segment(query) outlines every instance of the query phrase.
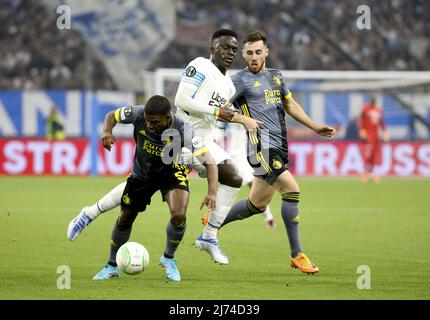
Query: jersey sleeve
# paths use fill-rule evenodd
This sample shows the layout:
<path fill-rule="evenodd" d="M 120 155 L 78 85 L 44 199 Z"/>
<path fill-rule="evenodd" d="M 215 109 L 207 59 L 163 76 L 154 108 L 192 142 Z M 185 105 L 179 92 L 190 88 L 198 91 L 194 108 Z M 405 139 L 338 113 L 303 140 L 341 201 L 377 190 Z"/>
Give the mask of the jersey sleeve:
<path fill-rule="evenodd" d="M 235 92 L 231 99 L 231 102 L 234 103 L 239 97 L 243 96 L 246 90 L 245 84 L 244 83 L 241 78 L 240 73 L 241 72 L 238 72 L 231 77 L 231 79 L 233 83 L 235 88 Z"/>
<path fill-rule="evenodd" d="M 143 118 L 144 108 L 145 107 L 141 105 L 137 105 L 135 106 L 127 106 L 116 109 L 114 113 L 115 119 L 116 122 L 126 124 L 130 124 L 135 123 L 137 119 L 142 118 Z"/>
<path fill-rule="evenodd" d="M 283 96 L 285 100 L 287 100 L 292 97 L 292 93 L 289 89 L 287 85 L 287 82 L 285 77 L 281 75 L 282 79 L 282 89 L 281 87 L 282 92 L 282 96 Z"/>
<path fill-rule="evenodd" d="M 215 114 L 216 110 L 214 106 L 210 106 L 209 104 L 203 104 L 198 102 L 194 97 L 197 91 L 204 85 L 207 74 L 207 68 L 205 65 L 203 58 L 197 58 L 189 63 L 183 74 L 179 84 L 177 92 L 175 98 L 175 105 L 180 108 L 188 112 L 194 113 L 198 113 Z"/>
<path fill-rule="evenodd" d="M 195 59 L 189 63 L 183 73 L 181 78 L 180 83 L 188 87 L 193 88 L 194 92 L 195 93 L 202 84 L 206 78 L 206 71 L 204 66 L 203 63 L 201 63 L 199 59 Z"/>

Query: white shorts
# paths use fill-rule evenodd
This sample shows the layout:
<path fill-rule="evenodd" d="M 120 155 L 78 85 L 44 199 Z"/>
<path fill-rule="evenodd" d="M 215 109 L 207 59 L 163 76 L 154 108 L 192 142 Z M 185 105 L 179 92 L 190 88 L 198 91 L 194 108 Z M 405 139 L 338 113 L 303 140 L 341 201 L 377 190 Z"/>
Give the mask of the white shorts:
<path fill-rule="evenodd" d="M 243 181 L 243 185 L 247 184 L 253 181 L 254 177 L 253 174 L 254 170 L 252 168 L 249 164 L 247 158 L 247 147 L 248 141 L 245 129 L 241 124 L 229 123 L 226 130 L 228 142 L 228 153 L 236 166 L 238 170 L 238 174 L 242 177 Z"/>
<path fill-rule="evenodd" d="M 208 150 L 215 161 L 215 164 L 218 164 L 226 160 L 231 160 L 231 158 L 229 154 L 221 147 L 214 141 L 210 139 L 205 139 L 204 142 Z"/>
<path fill-rule="evenodd" d="M 232 159 L 237 168 L 239 176 L 243 177 L 242 178 L 242 185 L 246 185 L 252 182 L 254 178 L 253 171 L 254 173 L 254 171 L 247 161 L 247 159 L 244 160 L 246 161 L 237 161 L 237 159 L 233 158 Z"/>

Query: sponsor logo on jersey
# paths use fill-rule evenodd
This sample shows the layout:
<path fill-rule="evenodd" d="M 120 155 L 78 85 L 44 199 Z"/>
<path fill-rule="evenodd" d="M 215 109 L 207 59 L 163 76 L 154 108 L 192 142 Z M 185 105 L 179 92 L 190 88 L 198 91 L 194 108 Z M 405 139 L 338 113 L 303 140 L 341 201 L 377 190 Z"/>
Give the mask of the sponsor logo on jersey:
<path fill-rule="evenodd" d="M 256 81 L 254 85 L 254 87 L 260 87 L 261 85 L 262 84 L 258 81 Z"/>
<path fill-rule="evenodd" d="M 146 140 L 145 139 L 143 146 L 143 150 L 147 151 L 145 152 L 151 155 L 162 156 L 162 154 L 164 147 L 157 146 L 151 143 L 150 141 Z"/>
<path fill-rule="evenodd" d="M 267 104 L 281 103 L 282 102 L 281 97 L 281 91 L 277 89 L 276 90 L 272 90 L 266 89 L 264 90 L 265 102 Z"/>
<path fill-rule="evenodd" d="M 144 136 L 146 136 L 146 131 L 145 130 L 141 130 L 138 132 Z"/>
<path fill-rule="evenodd" d="M 227 99 L 223 98 L 219 93 L 214 91 L 212 94 L 211 99 L 209 102 L 210 107 L 211 106 L 214 106 L 221 107 L 225 105 L 227 101 Z"/>

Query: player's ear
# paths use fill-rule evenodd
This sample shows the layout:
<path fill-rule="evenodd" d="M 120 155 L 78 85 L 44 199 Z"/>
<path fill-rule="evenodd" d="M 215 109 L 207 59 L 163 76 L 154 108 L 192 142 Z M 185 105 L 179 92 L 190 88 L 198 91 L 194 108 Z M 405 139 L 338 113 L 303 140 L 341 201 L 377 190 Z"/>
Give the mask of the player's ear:
<path fill-rule="evenodd" d="M 266 50 L 265 54 L 265 58 L 267 58 L 269 54 L 269 49 L 267 46 L 266 48 L 265 52 Z"/>

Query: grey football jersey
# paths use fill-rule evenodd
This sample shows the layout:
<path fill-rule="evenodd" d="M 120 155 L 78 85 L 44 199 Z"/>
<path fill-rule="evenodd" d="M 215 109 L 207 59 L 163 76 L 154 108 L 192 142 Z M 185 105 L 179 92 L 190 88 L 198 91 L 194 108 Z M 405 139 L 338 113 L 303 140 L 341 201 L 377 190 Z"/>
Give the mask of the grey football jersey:
<path fill-rule="evenodd" d="M 263 121 L 258 136 L 259 142 L 269 146 L 275 148 L 287 151 L 287 134 L 285 117 L 286 113 L 283 102 L 291 96 L 291 94 L 280 71 L 275 69 L 265 69 L 267 71 L 255 74 L 247 70 L 240 71 L 231 77 L 236 89 L 236 92 L 231 101 L 235 103 L 235 106 L 241 110 L 244 115 Z"/>
<path fill-rule="evenodd" d="M 115 119 L 118 123 L 133 124 L 134 128 L 133 134 L 136 146 L 132 174 L 133 177 L 141 179 L 156 178 L 160 179 L 160 173 L 169 173 L 176 163 L 181 163 L 181 149 L 184 145 L 196 154 L 200 154 L 206 152 L 206 147 L 201 143 L 196 143 L 196 138 L 191 124 L 185 122 L 177 116 L 172 113 L 172 122 L 171 127 L 165 130 L 160 134 L 151 133 L 147 128 L 147 123 L 144 117 L 144 106 L 141 105 L 123 107 L 115 110 Z"/>

